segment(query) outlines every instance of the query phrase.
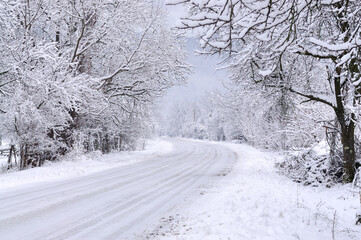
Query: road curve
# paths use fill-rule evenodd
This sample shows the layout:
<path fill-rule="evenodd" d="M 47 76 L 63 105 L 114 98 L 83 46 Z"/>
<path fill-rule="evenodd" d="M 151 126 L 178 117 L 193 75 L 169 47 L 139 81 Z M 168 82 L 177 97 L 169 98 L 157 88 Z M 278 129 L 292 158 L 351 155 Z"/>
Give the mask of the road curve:
<path fill-rule="evenodd" d="M 159 155 L 151 159 L 132 165 L 120 167 L 79 178 L 53 183 L 41 184 L 27 189 L 0 192 L 0 239 L 23 240 L 42 239 L 132 239 L 133 235 L 142 232 L 147 226 L 160 220 L 160 216 L 169 209 L 181 203 L 185 196 L 198 186 L 207 182 L 225 168 L 229 168 L 236 158 L 235 154 L 230 150 L 215 144 L 175 139 L 168 139 L 174 144 L 174 149 L 171 153 L 164 155 Z"/>

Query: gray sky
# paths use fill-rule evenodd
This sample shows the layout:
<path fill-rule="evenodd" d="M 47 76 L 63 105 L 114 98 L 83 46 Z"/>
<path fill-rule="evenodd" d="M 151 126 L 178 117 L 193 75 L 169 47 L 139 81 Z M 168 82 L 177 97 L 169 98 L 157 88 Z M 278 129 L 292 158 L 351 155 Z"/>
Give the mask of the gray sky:
<path fill-rule="evenodd" d="M 181 101 L 192 102 L 200 100 L 208 92 L 223 89 L 222 82 L 227 79 L 226 72 L 224 71 L 215 71 L 219 66 L 216 64 L 221 60 L 215 56 L 200 56 L 195 54 L 195 50 L 199 47 L 196 39 L 190 33 L 187 34 L 188 40 L 186 49 L 188 53 L 188 63 L 194 66 L 193 72 L 189 77 L 187 86 L 179 86 L 171 88 L 163 100 L 168 105 L 175 101 L 179 102 Z M 168 20 L 171 27 L 175 26 L 180 17 L 185 16 L 184 9 L 180 6 L 165 6 L 165 8 L 169 13 Z"/>

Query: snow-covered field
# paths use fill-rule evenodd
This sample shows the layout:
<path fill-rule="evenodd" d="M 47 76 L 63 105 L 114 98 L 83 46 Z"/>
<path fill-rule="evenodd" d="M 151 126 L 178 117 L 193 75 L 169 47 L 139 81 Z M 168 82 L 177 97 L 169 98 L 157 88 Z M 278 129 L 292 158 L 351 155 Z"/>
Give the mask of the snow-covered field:
<path fill-rule="evenodd" d="M 231 148 L 238 156 L 238 161 L 234 168 L 226 171 L 212 182 L 198 189 L 198 198 L 188 198 L 183 204 L 164 215 L 161 223 L 153 225 L 154 229 L 145 232 L 138 238 L 161 239 L 189 239 L 256 240 L 312 240 L 329 239 L 348 240 L 353 239 L 357 240 L 361 239 L 361 225 L 355 226 L 355 215 L 360 205 L 358 194 L 352 194 L 348 185 L 331 188 L 318 188 L 306 187 L 295 183 L 283 176 L 279 175 L 274 167 L 274 162 L 280 157 L 275 154 L 263 152 L 249 146 L 224 143 L 215 143 Z"/>
<path fill-rule="evenodd" d="M 103 155 L 99 152 L 96 152 L 84 155 L 74 152 L 70 154 L 64 159 L 58 162 L 46 162 L 43 167 L 29 169 L 25 171 L 14 172 L 10 173 L 0 174 L 0 190 L 8 189 L 16 186 L 23 187 L 28 187 L 28 185 L 47 181 L 58 181 L 82 176 L 101 171 L 116 167 L 118 167 L 132 164 L 150 159 L 157 155 L 165 154 L 171 152 L 173 148 L 172 144 L 168 141 L 157 139 L 146 141 L 145 149 L 140 151 L 135 151 L 114 153 Z M 6 164 L 6 156 L 3 159 L 3 164 Z"/>

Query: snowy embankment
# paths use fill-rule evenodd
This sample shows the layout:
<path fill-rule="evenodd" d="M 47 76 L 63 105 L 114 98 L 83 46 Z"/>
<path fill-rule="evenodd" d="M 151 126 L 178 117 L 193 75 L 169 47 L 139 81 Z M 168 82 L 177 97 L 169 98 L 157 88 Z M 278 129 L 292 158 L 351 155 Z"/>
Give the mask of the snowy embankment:
<path fill-rule="evenodd" d="M 172 143 L 161 139 L 147 141 L 144 150 L 136 151 L 127 151 L 108 154 L 104 155 L 99 152 L 95 152 L 87 154 L 81 154 L 74 152 L 68 154 L 65 158 L 60 161 L 54 162 L 46 162 L 42 167 L 29 169 L 28 170 L 8 173 L 0 174 L 0 190 L 4 190 L 13 187 L 26 187 L 30 184 L 42 182 L 55 181 L 68 179 L 82 176 L 112 168 L 133 164 L 142 161 L 153 158 L 154 156 L 168 153 L 172 151 L 173 147 Z"/>
<path fill-rule="evenodd" d="M 215 181 L 199 189 L 199 198 L 187 199 L 182 207 L 174 209 L 164 216 L 161 223 L 152 230 L 144 233 L 140 238 L 161 239 L 224 239 L 275 240 L 300 239 L 304 240 L 335 239 L 341 240 L 360 239 L 361 233 L 361 226 L 355 226 L 355 215 L 360 205 L 358 195 L 353 194 L 348 190 L 348 186 L 338 186 L 331 188 L 313 188 L 300 185 L 283 176 L 279 175 L 274 167 L 274 162 L 280 157 L 275 154 L 263 152 L 246 145 L 240 145 L 224 143 L 215 143 L 231 148 L 238 156 L 239 160 L 232 170 L 225 171 Z"/>

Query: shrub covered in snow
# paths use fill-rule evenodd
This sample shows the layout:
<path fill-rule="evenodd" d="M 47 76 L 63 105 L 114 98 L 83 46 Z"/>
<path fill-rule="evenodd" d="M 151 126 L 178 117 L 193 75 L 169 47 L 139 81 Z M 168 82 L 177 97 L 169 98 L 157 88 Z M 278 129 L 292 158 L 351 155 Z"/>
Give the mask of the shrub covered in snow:
<path fill-rule="evenodd" d="M 325 140 L 313 147 L 298 151 L 289 152 L 285 158 L 281 161 L 276 164 L 281 173 L 291 178 L 295 181 L 305 185 L 316 186 L 324 185 L 323 186 L 329 187 L 337 183 L 342 182 L 343 169 L 342 158 L 335 155 L 331 157 L 330 150 Z"/>

